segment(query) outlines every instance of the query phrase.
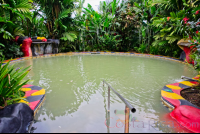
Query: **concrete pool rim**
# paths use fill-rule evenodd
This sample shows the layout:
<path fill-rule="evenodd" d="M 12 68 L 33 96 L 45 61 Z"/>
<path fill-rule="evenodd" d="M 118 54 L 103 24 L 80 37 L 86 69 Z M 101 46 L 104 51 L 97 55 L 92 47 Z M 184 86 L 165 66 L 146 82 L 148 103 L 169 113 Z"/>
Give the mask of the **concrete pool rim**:
<path fill-rule="evenodd" d="M 40 58 L 51 57 L 59 56 L 72 55 L 88 55 L 93 54 L 108 55 L 123 55 L 134 56 L 145 57 L 149 57 L 161 59 L 169 60 L 177 62 L 184 64 L 190 65 L 190 64 L 184 61 L 181 61 L 180 59 L 172 57 L 159 55 L 145 54 L 140 53 L 124 52 L 107 52 L 101 51 L 99 52 L 68 52 L 64 53 L 52 54 L 48 54 L 39 56 L 27 57 L 23 57 L 19 58 L 11 59 L 11 62 L 9 63 L 13 63 L 25 60 L 32 59 Z M 9 60 L 5 60 L 2 65 L 6 64 Z"/>

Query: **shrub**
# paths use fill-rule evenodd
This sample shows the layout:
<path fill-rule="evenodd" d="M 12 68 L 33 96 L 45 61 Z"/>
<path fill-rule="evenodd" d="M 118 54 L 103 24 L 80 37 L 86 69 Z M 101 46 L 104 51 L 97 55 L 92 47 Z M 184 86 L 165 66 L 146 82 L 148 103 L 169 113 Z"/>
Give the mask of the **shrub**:
<path fill-rule="evenodd" d="M 25 68 L 25 69 L 20 68 L 14 69 L 14 64 L 12 65 L 10 65 L 10 61 L 3 66 L 2 64 L 4 60 L 5 59 L 2 59 L 0 65 L 0 109 L 3 109 L 5 106 L 16 103 L 20 100 L 22 99 L 25 100 L 25 98 L 21 98 L 24 96 L 22 96 L 23 94 L 21 90 L 20 92 L 20 88 L 28 82 L 29 80 L 24 81 L 26 82 L 21 83 L 24 77 L 28 74 L 30 66 Z"/>

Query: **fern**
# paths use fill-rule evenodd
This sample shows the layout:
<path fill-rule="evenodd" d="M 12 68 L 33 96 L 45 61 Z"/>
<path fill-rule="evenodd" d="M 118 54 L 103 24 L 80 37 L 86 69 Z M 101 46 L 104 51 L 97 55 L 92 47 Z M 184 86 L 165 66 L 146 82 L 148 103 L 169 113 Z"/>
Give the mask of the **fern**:
<path fill-rule="evenodd" d="M 3 18 L 4 16 L 5 20 L 9 21 L 7 20 L 10 20 L 10 11 L 8 10 L 4 10 L 3 13 Z"/>
<path fill-rule="evenodd" d="M 25 18 L 27 18 L 31 23 L 32 21 L 32 14 L 30 12 L 26 12 L 28 13 L 23 14 Z"/>
<path fill-rule="evenodd" d="M 153 21 L 153 25 L 156 27 L 163 27 L 163 23 L 162 25 L 163 20 L 161 19 L 159 20 L 155 20 Z"/>
<path fill-rule="evenodd" d="M 16 36 L 26 36 L 22 33 L 24 33 L 24 30 L 20 27 L 16 27 L 18 28 L 15 28 L 13 35 Z"/>
<path fill-rule="evenodd" d="M 159 40 L 157 39 L 161 38 L 160 34 L 158 34 L 154 36 L 155 40 Z"/>
<path fill-rule="evenodd" d="M 70 40 L 68 41 L 75 42 L 73 41 L 77 38 L 76 34 L 75 34 L 71 32 L 65 32 L 64 34 L 63 32 L 63 37 L 59 39 L 61 39 L 65 41 Z"/>
<path fill-rule="evenodd" d="M 182 39 L 178 36 L 170 36 L 166 37 L 166 41 L 167 39 L 169 44 L 170 42 L 170 44 L 180 39 Z"/>
<path fill-rule="evenodd" d="M 62 11 L 59 15 L 58 20 L 64 19 L 65 18 L 69 16 L 67 15 L 71 12 L 70 9 L 69 9 Z"/>
<path fill-rule="evenodd" d="M 168 43 L 168 41 L 164 40 L 155 40 L 152 44 L 152 46 L 158 46 L 156 45 L 162 46 Z"/>
<path fill-rule="evenodd" d="M 13 10 L 13 13 L 17 16 L 19 16 L 23 21 L 25 19 L 24 15 L 15 10 Z"/>
<path fill-rule="evenodd" d="M 25 13 L 30 12 L 30 10 L 32 7 L 28 0 L 23 0 L 22 2 L 14 7 L 14 9 L 20 12 Z"/>
<path fill-rule="evenodd" d="M 0 33 L 3 33 L 3 38 L 5 39 L 9 39 L 13 38 L 13 35 L 9 32 L 5 30 L 6 28 L 5 24 L 0 30 Z"/>
<path fill-rule="evenodd" d="M 160 47 L 161 46 L 162 46 L 168 43 L 168 41 L 164 40 L 165 41 L 161 41 L 158 43 Z"/>

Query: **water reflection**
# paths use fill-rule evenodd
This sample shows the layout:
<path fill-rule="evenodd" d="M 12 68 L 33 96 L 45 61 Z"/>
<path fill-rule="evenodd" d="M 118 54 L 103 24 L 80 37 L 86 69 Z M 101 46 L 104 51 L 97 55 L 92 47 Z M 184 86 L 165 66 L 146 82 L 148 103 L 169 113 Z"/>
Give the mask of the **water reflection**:
<path fill-rule="evenodd" d="M 38 128 L 33 132 L 117 132 L 124 132 L 124 128 L 123 123 L 117 122 L 119 118 L 116 113 L 119 111 L 124 111 L 125 104 L 113 93 L 111 91 L 111 111 L 107 113 L 107 85 L 103 89 L 102 82 L 103 78 L 119 93 L 125 98 L 137 109 L 137 113 L 131 113 L 130 132 L 175 132 L 176 130 L 165 126 L 168 126 L 163 123 L 162 115 L 169 113 L 168 109 L 163 106 L 160 101 L 160 91 L 164 85 L 180 80 L 180 76 L 184 75 L 188 77 L 192 77 L 196 75 L 196 71 L 189 69 L 190 67 L 176 62 L 150 58 L 127 56 L 122 56 L 89 55 L 85 56 L 67 56 L 35 59 L 17 63 L 17 66 L 25 66 L 32 65 L 32 69 L 27 77 L 33 80 L 32 84 L 40 86 L 46 89 L 46 100 L 36 117 L 37 122 L 32 126 Z M 156 127 L 158 120 L 164 127 Z M 112 128 L 107 127 L 108 125 Z"/>

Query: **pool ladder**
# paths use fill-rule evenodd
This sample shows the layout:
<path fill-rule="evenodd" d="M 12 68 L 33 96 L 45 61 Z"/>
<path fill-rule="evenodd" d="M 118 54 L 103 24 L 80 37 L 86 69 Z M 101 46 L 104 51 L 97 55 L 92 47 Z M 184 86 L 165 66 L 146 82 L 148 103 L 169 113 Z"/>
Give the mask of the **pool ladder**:
<path fill-rule="evenodd" d="M 110 90 L 111 88 L 113 92 L 124 102 L 125 106 L 125 133 L 129 133 L 129 122 L 130 110 L 132 113 L 136 112 L 136 109 L 124 98 L 117 92 L 104 80 L 103 81 L 103 87 L 105 83 L 107 86 L 108 84 L 108 109 L 107 113 L 108 111 L 108 115 L 110 118 L 109 114 L 110 116 Z M 106 127 L 109 127 L 110 123 L 110 120 L 107 125 L 109 125 Z"/>

